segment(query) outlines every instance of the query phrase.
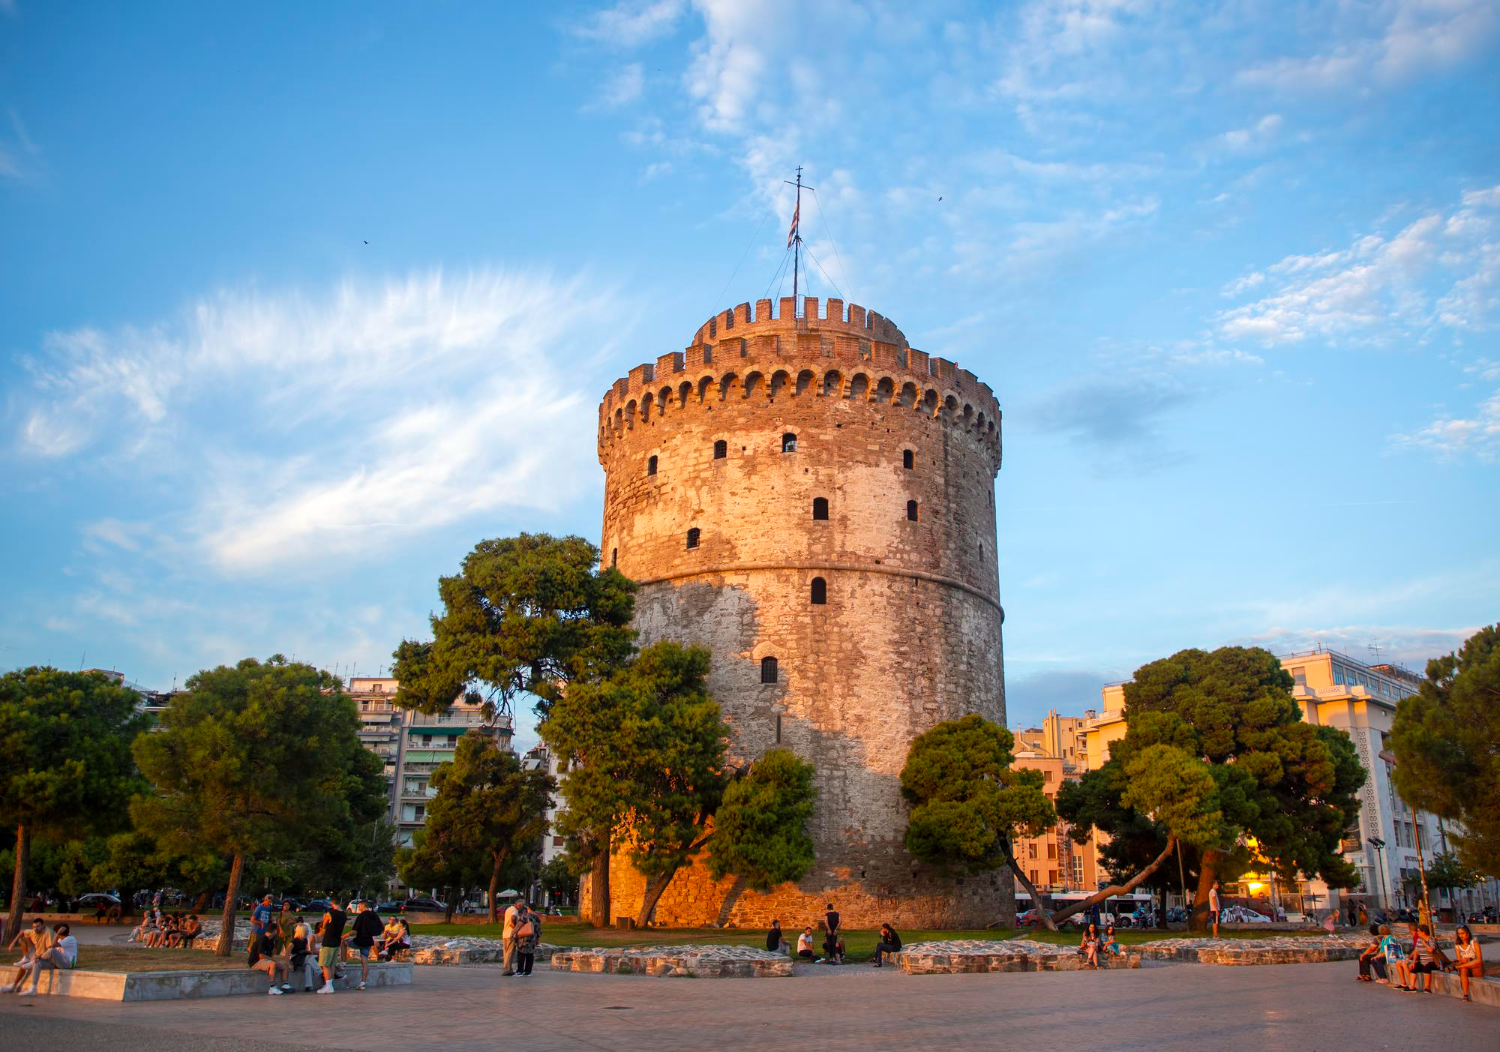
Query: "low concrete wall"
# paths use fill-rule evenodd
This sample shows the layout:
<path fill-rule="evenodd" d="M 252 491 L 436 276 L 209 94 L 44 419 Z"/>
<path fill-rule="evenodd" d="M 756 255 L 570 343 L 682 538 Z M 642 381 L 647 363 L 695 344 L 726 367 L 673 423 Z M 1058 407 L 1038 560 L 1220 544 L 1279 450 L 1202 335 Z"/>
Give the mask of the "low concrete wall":
<path fill-rule="evenodd" d="M 38 986 L 38 995 L 63 996 L 114 1001 L 144 1001 L 190 999 L 248 994 L 266 995 L 270 983 L 264 973 L 243 968 L 170 971 L 106 972 L 83 970 L 50 970 L 42 973 Z M 410 985 L 413 979 L 412 964 L 371 965 L 367 987 Z M 348 990 L 358 986 L 359 970 L 351 967 L 335 985 L 336 990 Z"/>

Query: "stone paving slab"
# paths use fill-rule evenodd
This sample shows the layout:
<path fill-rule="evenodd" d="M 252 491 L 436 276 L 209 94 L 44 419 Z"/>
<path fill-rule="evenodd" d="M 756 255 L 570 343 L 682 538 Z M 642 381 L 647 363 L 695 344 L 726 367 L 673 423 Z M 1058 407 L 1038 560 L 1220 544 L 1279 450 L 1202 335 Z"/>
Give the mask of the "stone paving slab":
<path fill-rule="evenodd" d="M 793 961 L 784 955 L 750 947 L 723 945 L 665 946 L 619 949 L 569 949 L 552 954 L 551 965 L 554 970 L 575 972 L 711 978 L 744 978 L 789 977 L 793 975 Z"/>

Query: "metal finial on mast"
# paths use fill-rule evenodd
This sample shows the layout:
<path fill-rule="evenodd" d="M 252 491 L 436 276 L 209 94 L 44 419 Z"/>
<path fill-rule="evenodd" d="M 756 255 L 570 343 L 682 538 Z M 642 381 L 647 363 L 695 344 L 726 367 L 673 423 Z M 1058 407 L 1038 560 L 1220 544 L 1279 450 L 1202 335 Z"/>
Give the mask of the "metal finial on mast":
<path fill-rule="evenodd" d="M 796 169 L 796 182 L 784 180 L 785 184 L 796 186 L 796 202 L 788 238 L 788 247 L 793 250 L 794 262 L 794 293 L 793 297 L 795 314 L 799 291 L 800 263 L 800 248 L 802 241 L 800 234 L 800 194 L 804 186 L 801 179 L 803 167 L 799 165 Z M 807 189 L 816 189 L 808 186 Z"/>

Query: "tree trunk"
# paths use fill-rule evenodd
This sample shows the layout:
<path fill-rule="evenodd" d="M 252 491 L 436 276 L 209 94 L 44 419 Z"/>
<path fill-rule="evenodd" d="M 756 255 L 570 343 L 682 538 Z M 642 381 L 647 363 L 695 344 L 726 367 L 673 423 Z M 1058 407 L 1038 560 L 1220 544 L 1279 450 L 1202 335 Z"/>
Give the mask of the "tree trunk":
<path fill-rule="evenodd" d="M 1043 922 L 1050 931 L 1057 931 L 1057 924 L 1049 912 L 1043 905 L 1040 895 L 1020 867 L 1008 844 L 1006 850 L 1006 859 L 1009 866 L 1030 896 Z"/>
<path fill-rule="evenodd" d="M 602 845 L 589 876 L 591 885 L 590 922 L 594 927 L 607 928 L 611 925 L 610 879 L 610 852 L 609 837 L 603 838 Z"/>
<path fill-rule="evenodd" d="M 16 831 L 15 866 L 9 910 L 3 933 L 4 944 L 8 944 L 16 935 L 19 930 L 24 910 L 25 882 L 29 863 L 30 829 L 23 824 L 18 824 Z"/>
<path fill-rule="evenodd" d="M 1208 849 L 1203 852 L 1197 889 L 1189 919 L 1189 931 L 1208 931 L 1207 919 L 1209 892 L 1217 876 L 1224 853 L 1216 849 Z"/>
<path fill-rule="evenodd" d="M 224 907 L 221 917 L 221 932 L 215 950 L 216 956 L 229 957 L 232 952 L 236 914 L 237 901 L 243 873 L 244 855 L 237 852 L 233 857 Z"/>
<path fill-rule="evenodd" d="M 445 924 L 451 924 L 455 909 L 457 896 L 462 893 L 462 889 L 452 888 L 443 888 L 444 896 L 444 908 Z"/>
<path fill-rule="evenodd" d="M 651 919 L 659 899 L 671 882 L 680 867 L 676 866 L 664 874 L 655 878 L 647 883 L 638 922 L 638 926 L 645 927 L 651 923 Z"/>
<path fill-rule="evenodd" d="M 1150 864 L 1122 885 L 1112 885 L 1094 894 L 1087 899 L 1069 906 L 1053 915 L 1053 921 L 1059 922 L 1113 896 L 1130 893 L 1159 868 L 1175 850 L 1177 840 L 1173 837 L 1169 837 L 1165 848 Z"/>
<path fill-rule="evenodd" d="M 203 913 L 209 908 L 211 896 L 211 889 L 205 889 L 199 892 L 194 902 L 193 909 L 193 913 Z"/>

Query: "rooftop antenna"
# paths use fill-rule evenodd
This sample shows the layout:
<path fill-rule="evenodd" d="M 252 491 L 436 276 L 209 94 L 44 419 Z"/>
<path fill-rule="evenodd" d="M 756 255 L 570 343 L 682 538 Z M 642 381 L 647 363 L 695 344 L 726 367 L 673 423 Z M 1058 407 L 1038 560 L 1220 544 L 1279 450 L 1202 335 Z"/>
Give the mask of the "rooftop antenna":
<path fill-rule="evenodd" d="M 793 251 L 794 263 L 794 283 L 793 296 L 795 313 L 799 289 L 800 251 L 802 240 L 800 236 L 800 195 L 803 188 L 802 177 L 803 167 L 799 165 L 796 169 L 796 182 L 784 180 L 785 184 L 796 186 L 796 202 L 788 236 L 787 247 Z M 808 185 L 807 189 L 816 189 Z"/>
<path fill-rule="evenodd" d="M 1375 662 L 1378 663 L 1379 661 L 1380 650 L 1382 649 L 1380 645 L 1372 643 L 1367 646 L 1367 649 L 1371 651 Z"/>

